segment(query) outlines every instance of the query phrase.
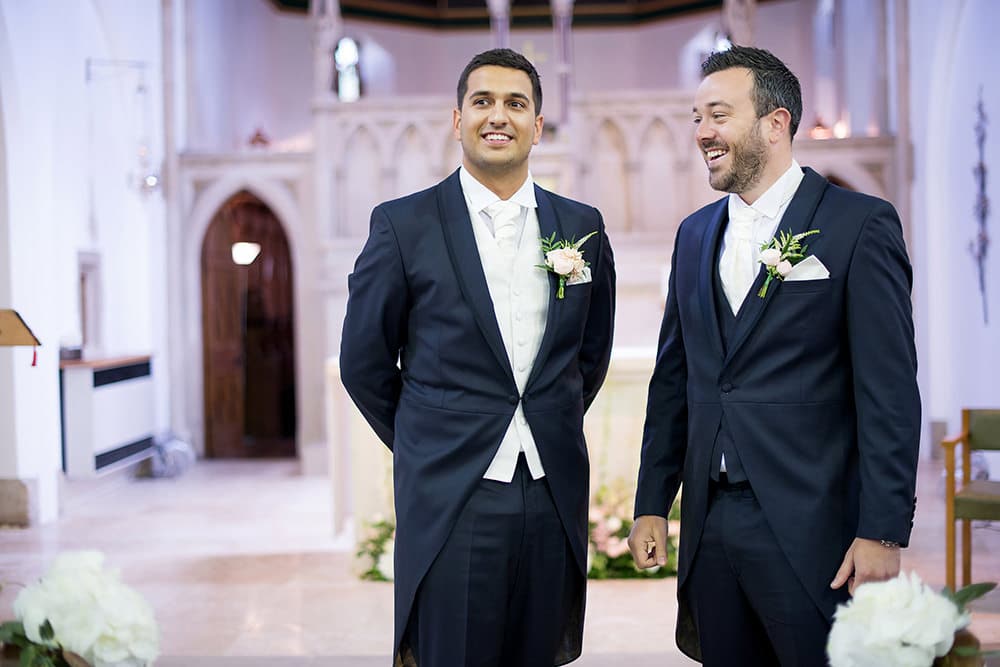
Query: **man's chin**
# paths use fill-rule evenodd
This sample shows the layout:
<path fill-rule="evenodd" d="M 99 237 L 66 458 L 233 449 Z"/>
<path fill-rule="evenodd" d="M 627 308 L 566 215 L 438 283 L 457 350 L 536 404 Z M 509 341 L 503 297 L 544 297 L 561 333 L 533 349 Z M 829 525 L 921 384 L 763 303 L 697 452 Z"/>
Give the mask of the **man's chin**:
<path fill-rule="evenodd" d="M 729 192 L 732 185 L 732 179 L 730 178 L 728 173 L 720 173 L 722 172 L 715 173 L 709 172 L 709 185 L 715 190 L 725 192 Z"/>

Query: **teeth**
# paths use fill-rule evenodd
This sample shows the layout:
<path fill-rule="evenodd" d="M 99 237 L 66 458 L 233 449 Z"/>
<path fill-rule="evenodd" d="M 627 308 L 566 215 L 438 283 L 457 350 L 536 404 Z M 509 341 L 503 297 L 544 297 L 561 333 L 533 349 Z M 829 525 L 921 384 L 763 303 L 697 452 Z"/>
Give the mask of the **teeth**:
<path fill-rule="evenodd" d="M 486 139 L 490 141 L 504 141 L 511 139 L 507 135 L 495 133 L 491 133 L 486 135 Z"/>
<path fill-rule="evenodd" d="M 710 159 L 714 159 L 723 155 L 727 152 L 721 149 L 713 149 L 706 152 L 706 156 Z"/>

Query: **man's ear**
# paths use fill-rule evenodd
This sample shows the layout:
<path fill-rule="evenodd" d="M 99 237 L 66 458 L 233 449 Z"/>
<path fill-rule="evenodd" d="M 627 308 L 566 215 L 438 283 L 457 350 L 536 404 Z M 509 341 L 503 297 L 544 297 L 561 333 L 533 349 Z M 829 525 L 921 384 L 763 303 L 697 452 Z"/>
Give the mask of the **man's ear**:
<path fill-rule="evenodd" d="M 791 114 L 785 107 L 779 107 L 769 114 L 768 125 L 768 135 L 772 142 L 776 142 L 782 139 L 786 134 L 790 132 Z"/>
<path fill-rule="evenodd" d="M 460 128 L 461 120 L 461 111 L 456 107 L 453 111 L 453 139 L 460 141 L 461 139 L 461 132 Z"/>

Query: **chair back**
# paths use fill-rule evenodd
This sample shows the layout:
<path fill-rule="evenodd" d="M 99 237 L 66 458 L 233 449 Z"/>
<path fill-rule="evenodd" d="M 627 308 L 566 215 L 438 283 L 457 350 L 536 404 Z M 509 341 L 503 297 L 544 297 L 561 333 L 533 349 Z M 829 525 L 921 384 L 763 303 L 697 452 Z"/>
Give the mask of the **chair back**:
<path fill-rule="evenodd" d="M 968 445 L 970 450 L 1000 450 L 1000 410 L 975 409 L 968 411 Z"/>

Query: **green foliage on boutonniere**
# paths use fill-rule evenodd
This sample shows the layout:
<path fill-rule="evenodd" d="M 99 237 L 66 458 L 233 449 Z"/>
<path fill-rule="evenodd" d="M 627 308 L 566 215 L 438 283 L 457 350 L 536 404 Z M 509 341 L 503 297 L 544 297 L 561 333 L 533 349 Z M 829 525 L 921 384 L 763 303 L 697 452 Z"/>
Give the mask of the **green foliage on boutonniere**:
<path fill-rule="evenodd" d="M 559 280 L 557 298 L 564 299 L 564 289 L 567 283 L 572 284 L 585 278 L 586 270 L 589 265 L 583 258 L 583 251 L 579 249 L 588 239 L 598 232 L 594 231 L 588 234 L 578 241 L 572 240 L 557 240 L 554 232 L 549 238 L 540 238 L 541 248 L 546 260 L 544 264 L 535 266 L 557 275 Z"/>
<path fill-rule="evenodd" d="M 764 298 L 769 286 L 774 279 L 783 280 L 796 264 L 803 260 L 806 256 L 807 245 L 802 245 L 801 240 L 811 235 L 821 233 L 818 229 L 792 235 L 790 231 L 784 232 L 761 245 L 760 261 L 765 267 L 767 271 L 767 278 L 758 293 L 759 298 Z"/>

